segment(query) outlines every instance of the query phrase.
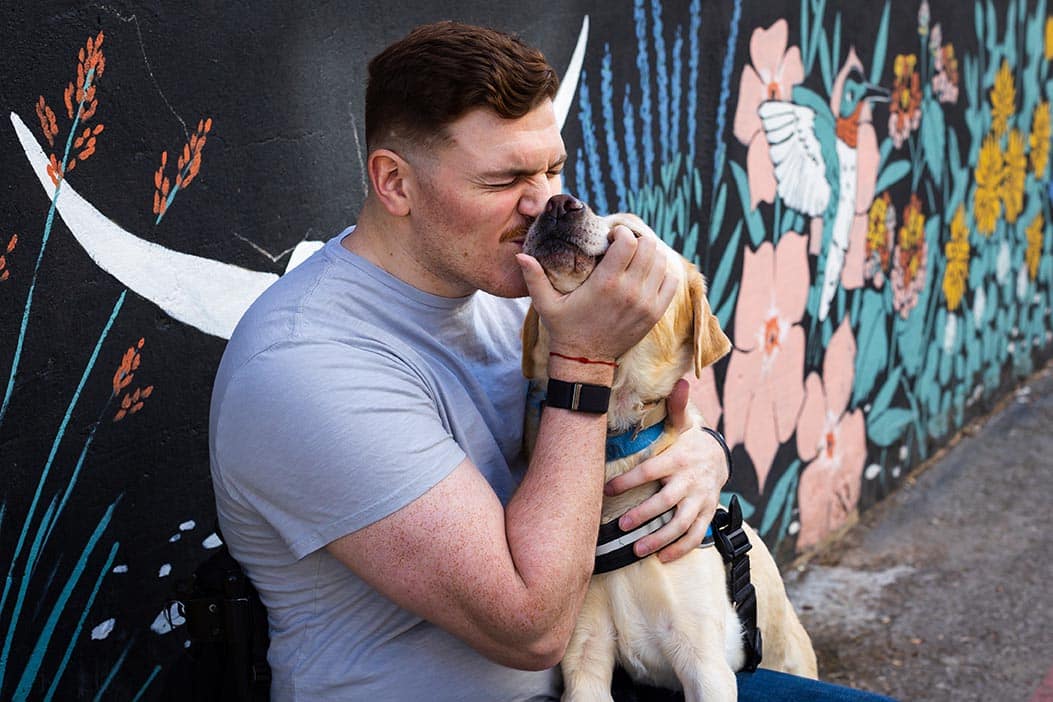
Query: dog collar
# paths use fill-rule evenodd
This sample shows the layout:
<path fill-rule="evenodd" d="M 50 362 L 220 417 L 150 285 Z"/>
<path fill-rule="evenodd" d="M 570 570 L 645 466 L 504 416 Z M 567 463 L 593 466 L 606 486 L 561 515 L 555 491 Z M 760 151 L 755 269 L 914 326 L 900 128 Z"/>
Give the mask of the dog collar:
<path fill-rule="evenodd" d="M 645 404 L 646 410 L 636 428 L 618 434 L 608 435 L 606 446 L 606 461 L 618 460 L 634 454 L 647 448 L 659 438 L 665 429 L 663 423 L 666 416 L 666 404 L 664 399 Z"/>
<path fill-rule="evenodd" d="M 664 433 L 664 426 L 661 422 L 643 430 L 632 430 L 618 434 L 608 436 L 606 442 L 606 461 L 618 460 L 642 451 L 654 443 Z"/>

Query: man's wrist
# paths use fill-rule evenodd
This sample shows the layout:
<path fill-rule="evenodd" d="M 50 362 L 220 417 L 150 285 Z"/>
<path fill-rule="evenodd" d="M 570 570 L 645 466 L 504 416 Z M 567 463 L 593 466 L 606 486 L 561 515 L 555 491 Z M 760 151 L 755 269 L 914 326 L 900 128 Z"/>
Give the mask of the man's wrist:
<path fill-rule="evenodd" d="M 550 407 L 594 414 L 605 414 L 608 410 L 610 399 L 611 390 L 610 386 L 575 382 L 568 382 L 553 378 L 549 378 L 545 403 Z"/>
<path fill-rule="evenodd" d="M 717 441 L 723 452 L 725 457 L 727 469 L 727 477 L 724 483 L 725 486 L 730 483 L 733 473 L 733 464 L 730 450 L 724 437 L 714 429 L 700 425 L 701 430 L 709 435 Z"/>
<path fill-rule="evenodd" d="M 576 382 L 608 386 L 613 385 L 615 368 L 604 364 L 586 364 L 557 356 L 549 356 L 546 374 L 551 378 L 555 378 L 567 382 Z"/>

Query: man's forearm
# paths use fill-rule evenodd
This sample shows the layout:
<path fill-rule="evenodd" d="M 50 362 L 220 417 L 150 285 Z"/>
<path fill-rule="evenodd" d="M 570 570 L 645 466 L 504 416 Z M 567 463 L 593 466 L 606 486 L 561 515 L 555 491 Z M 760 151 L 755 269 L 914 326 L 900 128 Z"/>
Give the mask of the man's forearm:
<path fill-rule="evenodd" d="M 553 636 L 567 642 L 591 573 L 603 492 L 606 415 L 548 407 L 543 411 L 536 441 L 527 474 L 506 509 L 506 526 L 509 548 L 517 573 L 536 604 L 534 612 L 538 622 L 547 621 Z M 553 357 L 549 369 L 550 376 L 562 380 L 610 386 L 614 370 L 604 366 L 590 366 Z"/>

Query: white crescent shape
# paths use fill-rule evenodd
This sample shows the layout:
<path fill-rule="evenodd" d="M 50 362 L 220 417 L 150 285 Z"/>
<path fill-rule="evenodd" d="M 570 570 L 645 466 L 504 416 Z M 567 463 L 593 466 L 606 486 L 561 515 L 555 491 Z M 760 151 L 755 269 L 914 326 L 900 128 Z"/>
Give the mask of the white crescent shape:
<path fill-rule="evenodd" d="M 56 209 L 78 242 L 97 265 L 133 291 L 156 304 L 174 319 L 220 338 L 229 339 L 237 323 L 252 302 L 279 277 L 275 274 L 252 270 L 210 259 L 178 252 L 138 237 L 111 221 L 75 190 L 68 181 L 63 181 L 55 204 Z M 553 102 L 560 128 L 564 125 L 580 75 L 588 35 L 589 19 L 585 16 L 576 46 L 566 73 Z M 12 112 L 10 118 L 27 159 L 50 200 L 54 199 L 56 188 L 47 172 L 48 159 L 36 139 L 18 115 Z M 292 253 L 287 271 L 322 246 L 322 242 L 309 241 L 300 243 Z"/>
<path fill-rule="evenodd" d="M 589 28 L 589 16 L 585 14 L 576 46 L 565 74 L 553 102 L 560 130 L 563 128 L 572 103 L 573 97 L 580 78 L 581 69 L 587 44 Z"/>

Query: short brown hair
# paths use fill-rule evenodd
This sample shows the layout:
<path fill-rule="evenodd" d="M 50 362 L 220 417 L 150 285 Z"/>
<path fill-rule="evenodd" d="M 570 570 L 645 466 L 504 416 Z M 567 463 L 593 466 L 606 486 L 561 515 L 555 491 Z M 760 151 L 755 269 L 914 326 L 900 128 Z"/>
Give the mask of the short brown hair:
<path fill-rule="evenodd" d="M 525 44 L 516 36 L 491 29 L 447 21 L 418 27 L 372 59 L 369 64 L 365 114 L 367 150 L 389 145 L 392 138 L 422 144 L 429 144 L 446 139 L 445 127 L 473 109 L 486 106 L 505 118 L 521 118 L 544 100 L 555 96 L 559 83 L 557 74 L 540 51 Z"/>

